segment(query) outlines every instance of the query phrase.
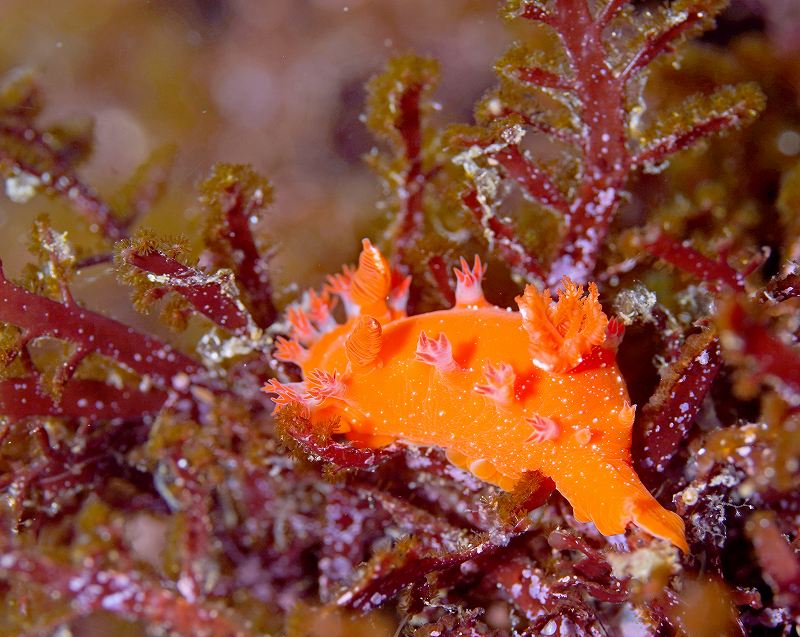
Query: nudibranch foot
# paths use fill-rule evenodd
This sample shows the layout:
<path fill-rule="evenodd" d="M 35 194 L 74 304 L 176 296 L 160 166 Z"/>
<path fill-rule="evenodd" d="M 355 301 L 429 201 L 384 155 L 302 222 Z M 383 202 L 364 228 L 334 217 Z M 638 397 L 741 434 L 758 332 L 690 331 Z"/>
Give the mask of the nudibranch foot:
<path fill-rule="evenodd" d="M 459 468 L 468 471 L 480 479 L 484 481 L 499 487 L 506 491 L 510 492 L 514 490 L 517 480 L 508 477 L 499 472 L 488 460 L 481 458 L 472 458 L 452 449 L 446 449 L 446 457 L 450 463 Z"/>
<path fill-rule="evenodd" d="M 471 267 L 464 259 L 456 273 L 456 302 L 453 308 L 411 316 L 405 315 L 410 279 L 398 276 L 378 249 L 365 239 L 357 267 L 329 277 L 323 293 L 309 292 L 288 311 L 289 338 L 276 338 L 275 357 L 301 366 L 303 383 L 282 384 L 273 379 L 265 387 L 279 410 L 298 403 L 312 426 L 338 420 L 340 432 L 354 445 L 377 448 L 399 441 L 413 445 L 440 447 L 452 463 L 509 492 L 528 471 L 549 477 L 573 507 L 577 519 L 593 522 L 605 535 L 622 534 L 630 523 L 687 551 L 681 517 L 662 508 L 639 480 L 631 465 L 630 444 L 635 413 L 615 359 L 623 326 L 604 314 L 596 285 L 580 286 L 565 277 L 556 297 L 529 284 L 517 299 L 518 313 L 490 305 L 483 296 L 482 281 L 486 268 L 477 257 Z M 331 310 L 340 301 L 346 318 L 338 324 Z"/>

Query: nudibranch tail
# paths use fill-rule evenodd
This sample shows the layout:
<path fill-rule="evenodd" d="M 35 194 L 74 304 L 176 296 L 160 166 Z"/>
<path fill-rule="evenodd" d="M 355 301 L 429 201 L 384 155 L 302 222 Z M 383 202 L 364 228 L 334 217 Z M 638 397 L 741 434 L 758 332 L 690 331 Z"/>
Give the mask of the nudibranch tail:
<path fill-rule="evenodd" d="M 689 547 L 685 537 L 685 525 L 680 516 L 663 508 L 653 497 L 637 501 L 633 510 L 633 522 L 653 536 L 670 541 L 685 553 L 689 553 Z"/>
<path fill-rule="evenodd" d="M 530 351 L 534 364 L 547 371 L 562 373 L 572 370 L 587 356 L 595 346 L 602 344 L 605 339 L 608 320 L 599 302 L 599 294 L 595 283 L 589 284 L 586 296 L 582 287 L 565 277 L 562 289 L 558 291 L 558 299 L 554 303 L 549 290 L 540 292 L 532 285 L 526 286 L 523 295 L 516 297 L 524 327 L 530 338 Z"/>
<path fill-rule="evenodd" d="M 628 524 L 632 522 L 655 537 L 667 540 L 684 551 L 688 552 L 684 531 L 684 523 L 678 515 L 663 508 L 641 482 L 629 462 L 617 459 L 608 459 L 595 455 L 589 447 L 572 457 L 577 470 L 569 470 L 569 480 L 556 480 L 557 487 L 570 502 L 577 520 L 583 522 L 592 522 L 603 535 L 615 535 L 624 533 Z M 590 458 L 593 466 L 584 467 Z"/>

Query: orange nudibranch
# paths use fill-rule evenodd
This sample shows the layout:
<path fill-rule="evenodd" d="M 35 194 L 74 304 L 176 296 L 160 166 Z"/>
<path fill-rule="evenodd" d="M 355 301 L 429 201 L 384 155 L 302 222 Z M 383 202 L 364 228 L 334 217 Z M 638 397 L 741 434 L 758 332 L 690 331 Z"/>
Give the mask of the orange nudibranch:
<path fill-rule="evenodd" d="M 681 517 L 663 508 L 642 484 L 632 467 L 630 447 L 634 412 L 615 359 L 620 326 L 604 315 L 594 283 L 586 290 L 565 278 L 556 298 L 529 285 L 517 300 L 518 312 L 495 307 L 485 300 L 480 282 L 485 270 L 477 256 L 472 267 L 462 259 L 457 276 L 456 303 L 451 309 L 410 316 L 404 312 L 410 277 L 393 287 L 390 267 L 380 251 L 364 239 L 358 267 L 331 277 L 323 293 L 310 292 L 288 312 L 291 339 L 278 338 L 275 357 L 302 367 L 304 382 L 285 384 L 272 380 L 263 389 L 275 395 L 276 410 L 294 402 L 302 404 L 314 423 L 339 418 L 338 432 L 358 445 L 376 447 L 395 442 L 444 448 L 450 462 L 505 490 L 511 490 L 524 472 L 536 470 L 551 478 L 572 507 L 577 521 L 593 522 L 604 535 L 622 534 L 630 522 L 688 552 Z M 340 325 L 330 312 L 337 297 L 342 301 L 348 319 Z"/>

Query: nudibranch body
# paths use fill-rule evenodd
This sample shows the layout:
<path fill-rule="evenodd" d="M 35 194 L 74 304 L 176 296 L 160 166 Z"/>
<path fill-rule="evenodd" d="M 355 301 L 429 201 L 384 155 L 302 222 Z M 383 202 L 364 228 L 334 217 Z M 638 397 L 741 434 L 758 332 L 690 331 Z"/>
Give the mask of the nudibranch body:
<path fill-rule="evenodd" d="M 332 277 L 322 295 L 312 292 L 288 312 L 292 339 L 278 339 L 276 358 L 301 365 L 304 381 L 284 385 L 272 379 L 265 387 L 279 408 L 291 403 L 302 403 L 314 423 L 338 418 L 338 432 L 361 446 L 379 447 L 396 441 L 445 449 L 449 460 L 488 482 L 510 491 L 525 471 L 537 470 L 549 477 L 572 506 L 577 520 L 593 522 L 604 535 L 622 534 L 629 522 L 688 551 L 681 518 L 660 506 L 638 478 L 631 465 L 631 431 L 635 413 L 615 360 L 620 328 L 602 312 L 596 287 L 590 283 L 587 291 L 566 279 L 556 301 L 530 284 L 517 300 L 519 312 L 498 308 L 486 302 L 480 285 L 484 269 L 477 257 L 472 268 L 464 261 L 458 271 L 455 308 L 412 316 L 404 314 L 409 278 L 393 287 L 390 267 L 380 252 L 365 239 L 358 268 Z M 348 319 L 338 325 L 331 313 L 335 297 L 342 300 Z"/>

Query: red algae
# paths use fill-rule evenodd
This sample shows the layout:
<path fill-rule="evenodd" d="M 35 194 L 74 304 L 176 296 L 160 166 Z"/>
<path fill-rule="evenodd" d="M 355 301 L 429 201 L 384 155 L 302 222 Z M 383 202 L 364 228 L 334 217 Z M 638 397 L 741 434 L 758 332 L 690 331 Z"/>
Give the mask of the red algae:
<path fill-rule="evenodd" d="M 495 64 L 499 82 L 478 100 L 471 123 L 441 126 L 437 62 L 409 54 L 395 58 L 367 86 L 365 123 L 380 145 L 366 159 L 385 185 L 381 211 L 359 229 L 382 247 L 365 241 L 356 267 L 329 277 L 323 289 L 297 294 L 303 273 L 276 269 L 271 261 L 285 228 L 271 214 L 272 186 L 249 166 L 219 163 L 200 187 L 197 205 L 173 225 L 200 230 L 185 241 L 143 227 L 159 215 L 175 151 L 156 151 L 116 196 L 107 198 L 91 185 L 80 165 L 91 153 L 89 127 L 42 123 L 44 97 L 32 73 L 12 73 L 0 87 L 0 165 L 9 207 L 32 200 L 48 212 L 34 221 L 26 267 L 0 269 L 0 636 L 78 632 L 89 623 L 110 634 L 125 631 L 225 637 L 332 635 L 503 637 L 545 635 L 788 635 L 800 620 L 798 544 L 800 429 L 798 322 L 800 59 L 759 20 L 736 21 L 720 0 L 637 3 L 624 0 L 509 0 L 500 7 L 518 41 Z M 133 309 L 159 317 L 136 322 L 84 284 L 106 270 L 131 289 Z M 306 232 L 327 239 L 327 216 Z M 312 151 L 298 142 L 287 158 Z"/>

